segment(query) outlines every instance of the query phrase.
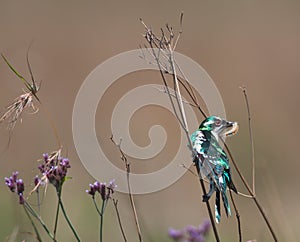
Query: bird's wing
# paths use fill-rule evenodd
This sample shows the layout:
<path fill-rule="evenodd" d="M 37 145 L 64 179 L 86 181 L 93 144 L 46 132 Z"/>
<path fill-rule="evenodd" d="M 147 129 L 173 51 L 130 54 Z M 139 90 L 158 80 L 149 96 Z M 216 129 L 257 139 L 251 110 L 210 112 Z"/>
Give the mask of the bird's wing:
<path fill-rule="evenodd" d="M 207 138 L 209 146 L 208 149 L 207 154 L 209 162 L 216 166 L 221 166 L 225 168 L 223 169 L 228 169 L 229 167 L 229 160 L 226 153 L 220 145 L 214 136 L 215 135 L 209 134 L 211 135 L 207 135 Z"/>
<path fill-rule="evenodd" d="M 210 179 L 210 178 L 214 179 L 213 177 L 209 177 L 213 174 L 213 168 L 217 163 L 215 157 L 216 156 L 212 156 L 212 152 L 211 141 L 210 132 L 206 132 L 199 130 L 198 130 L 191 135 L 191 139 L 193 146 L 193 150 L 196 151 L 195 157 L 199 160 L 199 168 L 202 174 Z"/>

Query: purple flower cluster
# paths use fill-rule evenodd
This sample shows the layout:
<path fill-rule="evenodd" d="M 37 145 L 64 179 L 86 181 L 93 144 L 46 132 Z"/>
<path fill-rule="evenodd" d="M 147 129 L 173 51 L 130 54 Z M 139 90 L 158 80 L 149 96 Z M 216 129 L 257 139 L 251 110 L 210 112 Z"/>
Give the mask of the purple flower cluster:
<path fill-rule="evenodd" d="M 100 183 L 99 181 L 95 181 L 93 184 L 89 184 L 90 188 L 90 190 L 86 190 L 86 192 L 92 196 L 94 198 L 97 191 L 100 195 L 102 200 L 104 201 L 109 199 L 114 192 L 114 191 L 117 186 L 115 183 L 115 181 L 114 179 L 110 181 L 108 185 L 105 184 L 107 183 Z"/>
<path fill-rule="evenodd" d="M 205 236 L 208 232 L 210 228 L 210 222 L 209 220 L 205 220 L 201 225 L 197 227 L 190 225 L 187 226 L 181 230 L 177 230 L 172 228 L 170 228 L 168 233 L 170 238 L 177 242 L 204 242 L 205 240 Z"/>
<path fill-rule="evenodd" d="M 43 154 L 43 157 L 44 163 L 38 166 L 38 168 L 42 174 L 46 177 L 49 182 L 57 188 L 55 189 L 59 189 L 65 180 L 68 169 L 71 167 L 68 158 L 64 158 L 60 156 L 58 152 L 57 152 L 50 155 L 46 154 Z"/>
<path fill-rule="evenodd" d="M 14 172 L 13 171 L 12 176 L 8 177 L 10 178 L 5 177 L 5 184 L 7 185 L 11 192 L 16 192 L 18 194 L 19 198 L 19 202 L 20 204 L 24 204 L 25 200 L 23 194 L 23 193 L 25 189 L 24 183 L 22 179 L 18 179 L 18 171 Z"/>

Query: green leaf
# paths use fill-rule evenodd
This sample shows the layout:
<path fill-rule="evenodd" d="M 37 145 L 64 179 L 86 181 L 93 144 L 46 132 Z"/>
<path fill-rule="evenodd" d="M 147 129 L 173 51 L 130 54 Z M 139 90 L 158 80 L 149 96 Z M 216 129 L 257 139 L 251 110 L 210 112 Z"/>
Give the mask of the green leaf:
<path fill-rule="evenodd" d="M 17 71 L 9 62 L 3 54 L 1 54 L 2 57 L 6 63 L 9 67 L 14 73 L 25 85 L 28 90 L 34 95 L 36 99 L 40 102 L 40 101 L 37 95 L 36 96 L 37 90 L 33 77 L 32 72 L 28 61 L 28 57 L 27 59 L 29 70 L 32 78 L 33 84 L 33 86 L 18 72 Z"/>
<path fill-rule="evenodd" d="M 20 74 L 19 74 L 9 62 L 3 54 L 1 54 L 2 57 L 6 63 L 15 74 L 25 85 L 29 90 L 29 91 L 33 91 L 32 90 L 30 83 Z"/>

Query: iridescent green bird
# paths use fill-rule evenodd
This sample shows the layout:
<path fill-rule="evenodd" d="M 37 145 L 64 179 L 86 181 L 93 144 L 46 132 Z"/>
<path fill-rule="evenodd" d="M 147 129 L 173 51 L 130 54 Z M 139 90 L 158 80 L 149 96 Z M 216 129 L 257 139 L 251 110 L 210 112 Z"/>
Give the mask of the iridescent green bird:
<path fill-rule="evenodd" d="M 236 193 L 238 192 L 232 181 L 229 163 L 229 160 L 225 152 L 219 143 L 219 140 L 224 137 L 234 135 L 238 130 L 238 124 L 235 122 L 230 122 L 215 116 L 210 116 L 203 121 L 195 132 L 191 136 L 194 153 L 194 162 L 200 172 L 209 179 L 210 185 L 210 191 L 202 197 L 204 202 L 208 201 L 214 192 L 216 192 L 215 211 L 215 218 L 217 223 L 219 223 L 221 218 L 220 199 L 220 194 L 224 204 L 226 215 L 231 215 L 231 211 L 226 192 L 227 187 Z"/>

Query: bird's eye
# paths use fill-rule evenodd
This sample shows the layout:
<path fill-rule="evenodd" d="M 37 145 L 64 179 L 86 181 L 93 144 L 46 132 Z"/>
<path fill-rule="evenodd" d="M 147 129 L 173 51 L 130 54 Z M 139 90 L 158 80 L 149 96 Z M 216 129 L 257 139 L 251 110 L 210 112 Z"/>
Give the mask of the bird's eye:
<path fill-rule="evenodd" d="M 215 124 L 216 126 L 220 126 L 221 124 L 221 120 L 217 119 L 219 120 L 215 120 Z"/>

